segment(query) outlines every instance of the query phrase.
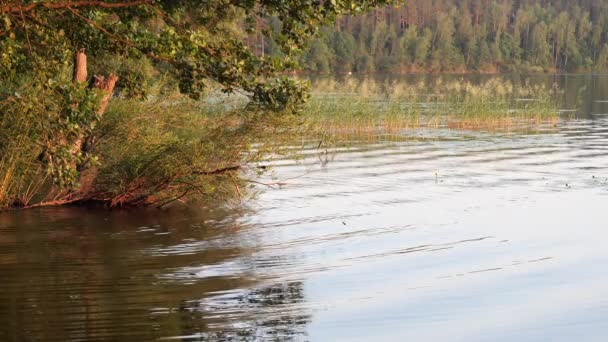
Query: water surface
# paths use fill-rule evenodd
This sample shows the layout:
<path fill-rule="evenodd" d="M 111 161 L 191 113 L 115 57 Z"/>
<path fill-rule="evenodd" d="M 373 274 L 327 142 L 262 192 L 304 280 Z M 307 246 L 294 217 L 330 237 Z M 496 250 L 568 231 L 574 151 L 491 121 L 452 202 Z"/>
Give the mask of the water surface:
<path fill-rule="evenodd" d="M 608 77 L 572 76 L 558 80 L 583 85 L 574 88 L 582 94 L 582 114 L 576 119 L 516 132 L 459 131 L 444 129 L 422 129 L 403 132 L 407 139 L 351 142 L 347 147 L 318 148 L 318 143 L 292 146 L 303 158 L 273 160 L 273 172 L 259 181 L 283 183 L 272 188 L 259 187 L 259 195 L 245 205 L 151 211 L 100 211 L 66 208 L 3 213 L 0 220 L 0 341 L 272 340 L 321 341 L 420 340 L 489 341 L 605 341 L 608 329 L 607 212 L 608 196 L 608 102 Z"/>

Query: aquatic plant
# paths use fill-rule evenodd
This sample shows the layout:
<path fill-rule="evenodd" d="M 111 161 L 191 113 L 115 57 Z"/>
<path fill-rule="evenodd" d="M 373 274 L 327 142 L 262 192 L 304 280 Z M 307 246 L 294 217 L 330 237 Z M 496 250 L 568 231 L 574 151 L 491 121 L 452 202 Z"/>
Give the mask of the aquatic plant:
<path fill-rule="evenodd" d="M 79 155 L 82 168 L 69 187 L 59 186 L 55 173 L 71 170 L 70 166 L 55 162 L 54 158 L 45 159 L 50 143 L 62 138 L 53 125 L 41 125 L 40 122 L 63 122 L 54 112 L 15 107 L 28 115 L 12 115 L 6 110 L 0 120 L 0 208 L 40 206 L 98 202 L 114 207 L 140 205 L 162 206 L 178 201 L 185 201 L 193 197 L 206 199 L 219 198 L 226 199 L 238 196 L 247 183 L 242 175 L 259 170 L 253 164 L 266 154 L 280 152 L 281 139 L 289 133 L 275 134 L 280 131 L 289 131 L 286 127 L 297 127 L 298 116 L 282 113 L 271 113 L 248 107 L 248 102 L 240 98 L 231 98 L 227 102 L 219 92 L 205 101 L 195 101 L 176 93 L 156 94 L 150 100 L 116 99 L 110 102 L 102 120 L 91 131 L 92 139 L 86 140 L 88 155 Z M 33 91 L 19 96 L 37 96 Z M 39 116 L 48 116 L 44 121 Z"/>
<path fill-rule="evenodd" d="M 495 78 L 478 85 L 462 80 L 445 81 L 439 78 L 430 83 L 420 82 L 413 83 L 401 82 L 377 82 L 369 79 L 359 80 L 350 78 L 342 82 L 331 80 L 323 80 L 314 84 L 312 98 L 306 108 L 306 115 L 316 132 L 322 131 L 333 134 L 364 134 L 397 133 L 406 129 L 422 127 L 445 127 L 461 129 L 512 129 L 524 125 L 555 122 L 559 117 L 556 95 L 560 90 L 539 85 L 523 85 L 517 86 L 511 82 Z"/>

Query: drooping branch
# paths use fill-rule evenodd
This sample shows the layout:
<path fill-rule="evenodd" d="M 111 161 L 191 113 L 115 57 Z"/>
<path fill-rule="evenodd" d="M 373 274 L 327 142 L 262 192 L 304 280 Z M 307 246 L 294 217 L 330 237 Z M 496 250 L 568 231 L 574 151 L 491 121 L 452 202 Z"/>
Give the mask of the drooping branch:
<path fill-rule="evenodd" d="M 143 5 L 152 4 L 154 0 L 136 0 L 134 1 L 113 2 L 101 1 L 76 1 L 54 2 L 38 2 L 25 5 L 17 3 L 12 3 L 0 5 L 0 13 L 24 13 L 33 11 L 39 8 L 56 9 L 61 9 L 85 7 L 96 7 L 109 9 L 116 8 L 120 8 L 133 7 Z"/>

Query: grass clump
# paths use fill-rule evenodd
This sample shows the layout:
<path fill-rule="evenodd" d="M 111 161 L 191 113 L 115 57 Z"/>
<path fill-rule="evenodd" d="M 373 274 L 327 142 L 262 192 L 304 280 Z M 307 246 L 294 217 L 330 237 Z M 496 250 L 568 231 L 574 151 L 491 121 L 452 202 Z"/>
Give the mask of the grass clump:
<path fill-rule="evenodd" d="M 3 111 L 0 117 L 0 208 L 43 206 L 76 203 L 100 203 L 113 207 L 152 205 L 160 207 L 177 202 L 184 202 L 194 198 L 215 199 L 230 199 L 240 195 L 247 184 L 243 173 L 259 171 L 254 165 L 264 155 L 278 150 L 281 141 L 276 133 L 287 131 L 285 127 L 293 127 L 294 117 L 283 113 L 271 113 L 245 107 L 245 101 L 224 101 L 212 96 L 206 101 L 196 101 L 177 95 L 158 95 L 147 101 L 115 98 L 110 103 L 102 119 L 92 129 L 87 154 L 75 181 L 69 188 L 60 186 L 51 170 L 48 159 L 42 157 L 50 144 L 52 128 L 40 126 L 39 122 L 51 122 L 46 118 L 40 118 L 42 110 L 31 111 L 17 106 L 12 107 L 11 112 Z M 60 137 L 53 137 L 55 144 Z"/>
<path fill-rule="evenodd" d="M 114 101 L 95 134 L 99 139 L 92 152 L 99 157 L 99 166 L 91 169 L 83 178 L 89 184 L 81 184 L 89 200 L 98 201 L 114 206 L 151 205 L 160 207 L 176 202 L 185 202 L 194 198 L 203 199 L 220 199 L 225 200 L 240 196 L 248 183 L 243 174 L 259 172 L 255 165 L 264 156 L 279 149 L 281 140 L 275 133 L 293 122 L 293 118 L 283 114 L 274 116 L 267 113 L 261 113 L 236 106 L 226 106 L 220 103 L 202 103 L 181 98 L 165 99 L 147 102 L 123 100 Z"/>
<path fill-rule="evenodd" d="M 406 129 L 424 127 L 445 127 L 461 129 L 510 129 L 531 124 L 537 124 L 556 121 L 559 117 L 556 95 L 558 90 L 539 86 L 522 85 L 516 88 L 513 83 L 496 78 L 477 85 L 460 80 L 445 82 L 440 79 L 430 84 L 422 82 L 410 84 L 402 82 L 382 83 L 366 80 L 359 82 L 350 79 L 341 84 L 333 81 L 319 82 L 314 89 L 314 93 L 306 111 L 307 115 L 317 132 L 321 131 L 332 134 L 365 134 L 398 133 Z"/>
<path fill-rule="evenodd" d="M 85 122 L 90 122 L 95 115 L 94 103 L 98 102 L 95 93 L 85 91 L 83 87 L 68 82 L 62 83 L 51 80 L 47 83 L 34 82 L 29 78 L 24 77 L 11 83 L 0 83 L 0 208 L 11 206 L 22 206 L 28 203 L 39 201 L 46 197 L 53 198 L 60 195 L 56 187 L 68 186 L 77 179 L 76 170 L 69 166 L 88 161 L 85 155 L 71 153 L 72 143 L 79 137 L 79 133 L 89 129 Z"/>

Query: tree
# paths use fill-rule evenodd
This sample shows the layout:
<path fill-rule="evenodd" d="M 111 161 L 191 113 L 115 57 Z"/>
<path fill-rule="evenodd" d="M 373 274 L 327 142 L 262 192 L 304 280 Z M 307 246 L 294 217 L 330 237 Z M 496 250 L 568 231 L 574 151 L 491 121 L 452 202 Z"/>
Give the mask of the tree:
<path fill-rule="evenodd" d="M 418 39 L 418 30 L 416 26 L 412 25 L 406 29 L 405 33 L 400 39 L 401 51 L 402 53 L 401 58 L 403 62 L 409 64 L 414 62 L 415 57 L 416 43 Z"/>
<path fill-rule="evenodd" d="M 478 54 L 479 52 L 477 65 L 481 68 L 487 67 L 491 65 L 492 61 L 492 58 L 490 50 L 486 41 L 485 40 L 481 40 L 479 44 L 478 52 Z"/>
<path fill-rule="evenodd" d="M 599 71 L 608 69 L 608 44 L 605 44 L 603 48 L 601 50 L 599 54 L 598 59 L 596 65 L 597 70 Z"/>
<path fill-rule="evenodd" d="M 431 48 L 433 33 L 430 28 L 426 28 L 418 39 L 415 50 L 415 63 L 421 66 L 425 64 L 428 58 L 429 52 Z"/>
<path fill-rule="evenodd" d="M 341 1 L 327 1 L 322 4 L 306 1 L 274 1 L 270 0 L 250 1 L 178 1 L 156 0 L 112 1 L 82 1 L 51 0 L 31 3 L 27 1 L 3 1 L 0 10 L 4 21 L 1 42 L 4 64 L 0 68 L 0 74 L 12 80 L 17 74 L 34 71 L 47 79 L 57 77 L 53 73 L 57 66 L 68 64 L 77 50 L 85 49 L 89 58 L 100 60 L 114 54 L 126 59 L 146 56 L 158 67 L 167 68 L 179 82 L 181 91 L 197 98 L 204 93 L 206 79 L 217 81 L 229 92 L 239 88 L 249 92 L 253 100 L 268 105 L 288 105 L 293 98 L 286 93 L 292 90 L 293 85 L 283 79 L 276 87 L 267 88 L 265 78 L 293 65 L 289 57 L 279 61 L 259 57 L 248 50 L 238 36 L 234 26 L 239 18 L 251 23 L 258 16 L 274 16 L 282 22 L 281 31 L 273 36 L 288 57 L 299 51 L 320 26 L 340 14 L 361 12 L 365 9 L 386 2 L 381 0 Z M 121 83 L 123 87 L 137 87 L 142 85 Z M 272 97 L 280 101 L 275 104 L 270 103 Z"/>
<path fill-rule="evenodd" d="M 329 62 L 332 60 L 333 56 L 329 49 L 323 40 L 315 40 L 311 45 L 311 46 L 304 57 L 305 64 L 310 71 L 318 73 L 329 73 L 331 70 Z"/>
<path fill-rule="evenodd" d="M 374 6 L 391 2 L 387 0 L 342 0 L 318 2 L 299 0 L 280 1 L 272 0 L 65 0 L 20 1 L 0 0 L 0 78 L 3 82 L 0 92 L 0 122 L 19 116 L 34 124 L 27 131 L 19 132 L 19 126 L 11 127 L 15 139 L 0 139 L 0 165 L 4 165 L 10 145 L 27 137 L 28 143 L 41 149 L 35 161 L 28 160 L 29 165 L 37 164 L 48 171 L 57 187 L 72 190 L 80 187 L 82 170 L 95 161 L 88 148 L 94 128 L 103 118 L 105 108 L 113 93 L 125 98 L 145 98 L 148 93 L 146 77 L 162 74 L 183 93 L 197 100 L 204 96 L 210 82 L 218 83 L 225 93 L 241 92 L 249 96 L 251 107 L 277 112 L 282 111 L 295 112 L 306 99 L 306 85 L 284 77 L 279 77 L 281 72 L 296 66 L 296 57 L 318 29 L 340 15 L 361 13 Z M 246 33 L 256 31 L 266 36 L 256 42 L 266 45 L 270 40 L 281 53 L 267 56 L 265 46 L 260 55 L 246 46 Z"/>
<path fill-rule="evenodd" d="M 532 57 L 535 64 L 543 67 L 548 65 L 550 61 L 550 47 L 547 41 L 548 30 L 547 25 L 543 22 L 538 23 L 540 24 L 535 25 L 532 31 L 531 37 L 530 48 L 530 53 Z"/>
<path fill-rule="evenodd" d="M 456 51 L 454 44 L 454 36 L 455 32 L 454 23 L 452 19 L 452 15 L 449 13 L 440 12 L 436 17 L 436 25 L 431 57 L 433 64 L 439 66 L 439 69 L 449 70 L 451 68 L 457 66 L 462 59 L 459 55 L 459 51 Z"/>
<path fill-rule="evenodd" d="M 459 13 L 461 13 L 458 19 L 457 26 L 457 30 L 458 34 L 457 39 L 457 45 L 460 50 L 464 52 L 465 63 L 468 65 L 470 61 L 471 53 L 476 43 L 472 24 L 472 20 L 469 9 L 463 3 Z"/>
<path fill-rule="evenodd" d="M 539 71 L 551 66 L 555 69 L 566 71 L 590 71 L 596 63 L 604 43 L 608 42 L 608 2 L 597 1 L 485 0 L 411 0 L 403 7 L 384 7 L 380 16 L 378 11 L 355 18 L 347 16 L 341 18 L 340 34 L 350 33 L 359 44 L 354 60 L 359 60 L 359 52 L 368 56 L 361 58 L 375 60 L 373 71 L 395 65 L 405 66 L 416 63 L 419 71 L 461 71 L 463 66 L 472 71 L 476 70 L 502 68 L 506 70 L 513 70 L 530 68 Z M 423 53 L 424 32 L 428 28 L 431 32 L 431 43 Z M 416 46 L 420 46 L 417 60 L 415 54 Z M 480 59 L 480 54 L 489 57 Z M 337 39 L 330 36 L 329 41 Z"/>
<path fill-rule="evenodd" d="M 352 70 L 354 66 L 356 45 L 355 40 L 349 32 L 335 32 L 333 37 L 335 56 L 335 70 L 341 73 L 353 71 Z M 333 56 L 329 56 L 330 60 Z"/>
<path fill-rule="evenodd" d="M 515 37 L 509 33 L 503 33 L 503 34 L 500 40 L 500 48 L 503 58 L 506 63 L 510 63 L 517 66 L 520 62 L 521 54 L 521 49 Z"/>

